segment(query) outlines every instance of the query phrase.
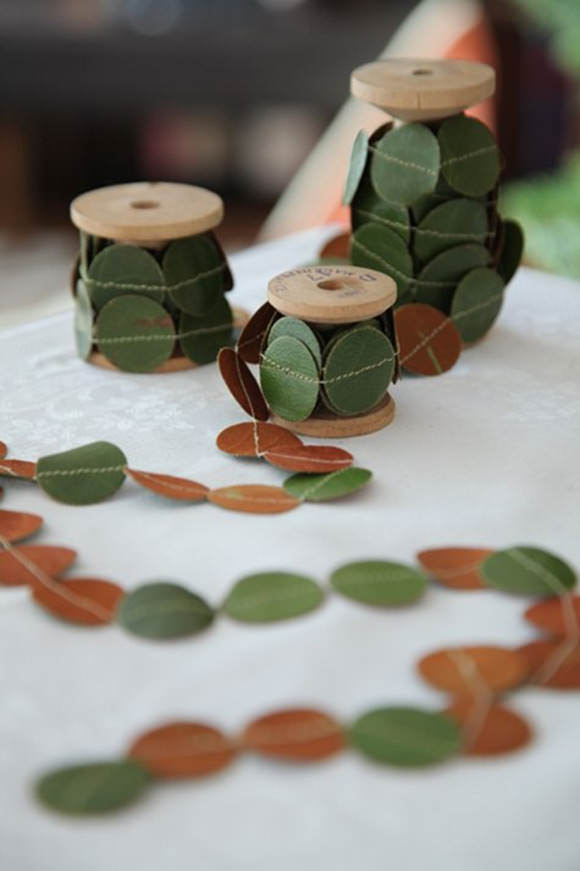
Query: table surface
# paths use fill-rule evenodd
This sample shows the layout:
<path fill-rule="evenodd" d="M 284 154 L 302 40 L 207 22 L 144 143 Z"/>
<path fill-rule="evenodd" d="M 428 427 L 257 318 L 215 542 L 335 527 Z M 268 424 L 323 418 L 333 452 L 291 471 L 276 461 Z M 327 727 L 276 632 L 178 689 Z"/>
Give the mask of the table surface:
<path fill-rule="evenodd" d="M 431 770 L 409 771 L 373 766 L 353 752 L 303 769 L 247 757 L 208 781 L 159 784 L 136 806 L 108 819 L 63 819 L 37 807 L 30 794 L 34 777 L 49 768 L 78 761 L 119 756 L 135 734 L 171 718 L 200 719 L 233 731 L 276 706 L 317 705 L 347 720 L 383 702 L 442 707 L 445 698 L 422 683 L 413 667 L 420 656 L 443 645 L 485 642 L 514 646 L 536 635 L 521 617 L 527 601 L 490 592 L 459 593 L 432 587 L 421 604 L 401 611 L 380 612 L 334 597 L 310 617 L 266 627 L 245 627 L 223 619 L 212 632 L 197 639 L 156 645 L 130 636 L 115 626 L 94 630 L 64 626 L 28 603 L 26 590 L 3 590 L 0 599 L 0 867 L 15 871 L 191 870 L 346 871 L 394 868 L 457 871 L 577 871 L 580 846 L 578 696 L 529 688 L 514 696 L 514 706 L 534 724 L 538 738 L 527 750 L 493 761 L 462 758 Z M 82 509 L 56 504 L 25 482 L 9 482 L 3 507 L 43 514 L 47 523 L 38 543 L 63 544 L 79 549 L 78 573 L 111 578 L 130 588 L 151 579 L 179 580 L 217 604 L 235 580 L 250 572 L 275 568 L 305 572 L 325 582 L 333 568 L 352 559 L 376 557 L 412 562 L 417 550 L 451 543 L 499 547 L 529 543 L 548 548 L 580 566 L 577 469 L 580 288 L 570 281 L 522 269 L 509 289 L 502 317 L 486 340 L 465 353 L 453 371 L 436 379 L 407 378 L 393 389 L 398 407 L 395 423 L 383 432 L 344 443 L 362 466 L 374 470 L 370 488 L 344 502 L 305 505 L 287 515 L 263 517 L 230 513 L 208 504 L 185 506 L 162 502 L 129 482 L 112 501 Z M 101 438 L 122 446 L 133 467 L 188 476 L 214 486 L 243 482 L 280 483 L 284 474 L 270 467 L 221 455 L 213 445 L 219 429 L 244 418 L 223 388 L 215 366 L 167 376 L 116 375 L 84 364 L 74 354 L 70 313 L 5 331 L 0 344 L 0 435 L 15 457 L 29 459 Z M 232 300 L 253 309 L 263 300 L 269 276 L 310 259 L 329 230 L 314 230 L 232 257 L 237 283 Z"/>

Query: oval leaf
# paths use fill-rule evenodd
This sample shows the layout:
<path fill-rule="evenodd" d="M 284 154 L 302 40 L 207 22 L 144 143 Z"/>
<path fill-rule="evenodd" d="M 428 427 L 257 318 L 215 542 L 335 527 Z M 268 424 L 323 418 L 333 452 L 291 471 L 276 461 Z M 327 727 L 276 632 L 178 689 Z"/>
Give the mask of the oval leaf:
<path fill-rule="evenodd" d="M 142 764 L 150 773 L 159 778 L 186 778 L 210 775 L 224 768 L 233 761 L 236 751 L 229 739 L 215 728 L 197 722 L 176 722 L 165 725 L 141 735 L 131 746 L 127 755 Z"/>
<path fill-rule="evenodd" d="M 438 140 L 441 152 L 441 169 L 446 182 L 456 191 L 470 197 L 482 196 L 493 189 L 499 179 L 500 165 L 499 151 L 493 135 L 486 125 L 476 119 L 461 114 L 443 121 L 438 133 Z"/>
<path fill-rule="evenodd" d="M 263 485 L 236 485 L 209 491 L 207 495 L 209 501 L 225 509 L 256 514 L 272 514 L 281 513 L 297 508 L 301 501 L 284 489 L 278 487 Z"/>
<path fill-rule="evenodd" d="M 349 163 L 349 167 L 342 200 L 344 205 L 350 205 L 356 193 L 362 178 L 368 158 L 368 149 L 369 141 L 367 133 L 361 129 L 358 132 L 354 140 Z M 320 256 L 328 256 L 323 253 Z"/>
<path fill-rule="evenodd" d="M 54 582 L 49 585 L 35 585 L 33 592 L 34 601 L 53 615 L 66 621 L 89 626 L 105 625 L 114 621 L 116 610 L 124 595 L 123 589 L 114 583 L 102 579 L 84 578 L 76 578 Z"/>
<path fill-rule="evenodd" d="M 372 473 L 368 470 L 355 467 L 350 468 L 323 475 L 310 475 L 296 474 L 287 479 L 284 483 L 284 489 L 298 500 L 315 502 L 331 500 L 352 494 L 368 483 L 372 477 Z"/>
<path fill-rule="evenodd" d="M 371 760 L 384 764 L 405 767 L 417 767 L 439 763 L 460 752 L 462 744 L 461 732 L 455 721 L 446 715 L 408 707 L 387 707 L 373 710 L 362 716 L 355 722 L 350 731 L 350 743 Z"/>
<path fill-rule="evenodd" d="M 177 501 L 196 502 L 205 500 L 210 488 L 189 479 L 134 470 L 126 468 L 126 473 L 140 486 L 166 498 Z"/>
<path fill-rule="evenodd" d="M 297 446 L 284 447 L 264 452 L 263 456 L 271 464 L 286 470 L 307 473 L 319 473 L 335 471 L 351 467 L 354 457 L 348 452 L 338 448 L 329 446 L 307 445 L 301 444 Z"/>
<path fill-rule="evenodd" d="M 410 297 L 410 293 L 413 282 L 414 269 L 412 257 L 404 240 L 395 232 L 373 222 L 369 222 L 359 227 L 353 235 L 351 243 L 351 257 L 353 265 L 375 269 L 388 275 L 396 282 L 398 293 L 397 303 L 405 302 Z"/>
<path fill-rule="evenodd" d="M 37 480 L 44 491 L 57 501 L 74 505 L 83 505 L 96 503 L 111 497 L 119 488 L 125 479 L 126 457 L 119 448 L 109 442 L 95 442 L 75 449 L 41 458 L 37 465 Z"/>
<path fill-rule="evenodd" d="M 420 197 L 435 190 L 440 168 L 440 149 L 436 138 L 426 125 L 415 123 L 403 125 L 387 132 L 371 149 L 370 173 L 373 186 L 379 195 L 385 200 L 409 206 Z"/>
<path fill-rule="evenodd" d="M 247 365 L 232 348 L 223 348 L 218 355 L 218 366 L 223 379 L 230 393 L 243 410 L 253 418 L 262 421 L 266 421 L 270 415 L 269 409 L 258 385 Z"/>
<path fill-rule="evenodd" d="M 285 316 L 278 319 L 271 328 L 268 335 L 268 345 L 281 336 L 291 336 L 302 342 L 311 352 L 319 367 L 322 362 L 322 356 L 321 345 L 319 340 L 313 329 L 304 322 L 296 318 Z"/>
<path fill-rule="evenodd" d="M 519 648 L 519 653 L 526 658 L 530 672 L 530 683 L 553 689 L 568 690 L 580 690 L 580 645 L 576 639 L 567 639 L 558 641 L 540 641 L 532 642 Z"/>
<path fill-rule="evenodd" d="M 482 575 L 486 584 L 506 592 L 518 595 L 543 596 L 548 597 L 564 594 L 576 585 L 576 575 L 572 568 L 556 555 L 535 547 L 525 546 L 518 546 L 494 553 L 482 565 Z"/>
<path fill-rule="evenodd" d="M 323 370 L 323 386 L 325 395 L 331 408 L 340 415 L 356 415 L 371 410 L 385 395 L 393 377 L 396 355 L 389 339 L 384 333 L 370 325 L 362 325 L 346 331 L 337 337 L 327 349 Z"/>
<path fill-rule="evenodd" d="M 26 538 L 32 535 L 39 530 L 43 523 L 43 518 L 38 515 L 0 510 L 0 538 L 10 542 L 15 542 Z"/>
<path fill-rule="evenodd" d="M 106 247 L 93 258 L 89 268 L 86 283 L 94 306 L 99 311 L 110 301 L 123 295 L 137 295 L 162 302 L 166 292 L 165 281 L 161 268 L 151 253 L 136 245 L 122 244 L 114 244 Z"/>
<path fill-rule="evenodd" d="M 437 688 L 456 694 L 475 696 L 489 691 L 502 692 L 522 684 L 527 678 L 529 671 L 526 659 L 517 650 L 496 646 L 472 646 L 443 649 L 423 657 L 418 664 L 418 670 L 426 681 Z"/>
<path fill-rule="evenodd" d="M 96 342 L 100 351 L 119 369 L 129 372 L 151 372 L 169 359 L 175 346 L 175 325 L 169 312 L 157 302 L 142 296 L 127 295 L 118 297 L 107 303 L 98 315 L 95 328 Z"/>
<path fill-rule="evenodd" d="M 249 457 L 259 457 L 269 452 L 277 452 L 304 446 L 301 439 L 292 432 L 274 424 L 253 421 L 233 425 L 223 430 L 218 436 L 216 442 L 218 448 L 226 453 L 236 456 Z"/>
<path fill-rule="evenodd" d="M 8 451 L 7 446 L 4 442 L 0 441 L 0 460 L 4 459 L 4 457 L 6 457 Z"/>
<path fill-rule="evenodd" d="M 177 307 L 183 311 L 197 316 L 206 314 L 213 306 L 218 296 L 231 288 L 231 276 L 226 262 L 212 234 L 199 234 L 173 241 L 167 248 L 163 256 L 163 270 L 172 300 Z"/>
<path fill-rule="evenodd" d="M 580 637 L 580 596 L 565 595 L 567 596 L 557 597 L 539 602 L 527 609 L 524 615 L 528 621 L 539 628 L 557 636 L 575 638 Z"/>
<path fill-rule="evenodd" d="M 485 205 L 475 200 L 457 198 L 443 203 L 427 213 L 415 230 L 414 252 L 423 264 L 428 262 L 444 251 L 468 243 L 484 244 L 488 237 L 488 221 Z"/>
<path fill-rule="evenodd" d="M 12 460 L 3 459 L 0 463 L 0 476 L 9 477 L 26 480 L 36 480 L 37 468 L 37 464 L 33 462 L 10 459 Z"/>
<path fill-rule="evenodd" d="M 141 637 L 164 640 L 197 634 L 205 630 L 212 624 L 215 615 L 213 610 L 203 598 L 181 586 L 170 582 L 153 582 L 137 588 L 125 596 L 120 605 L 117 615 L 119 623 L 130 632 Z"/>
<path fill-rule="evenodd" d="M 280 316 L 270 303 L 266 302 L 254 313 L 241 332 L 236 348 L 240 357 L 247 363 L 256 364 L 260 362 L 262 349 L 265 344 L 267 336 L 272 325 Z"/>
<path fill-rule="evenodd" d="M 521 749 L 532 741 L 532 731 L 528 723 L 517 713 L 503 706 L 495 705 L 486 708 L 482 715 L 479 710 L 479 705 L 475 699 L 457 699 L 444 713 L 449 716 L 463 729 L 464 743 L 463 752 L 468 755 L 477 756 L 500 755 Z"/>
<path fill-rule="evenodd" d="M 35 586 L 46 582 L 46 577 L 53 578 L 63 573 L 75 561 L 77 554 L 74 550 L 62 547 L 29 545 L 16 548 L 12 548 L 8 551 L 0 551 L 0 585 L 9 586 L 21 586 L 28 585 Z"/>
<path fill-rule="evenodd" d="M 264 396 L 272 411 L 288 421 L 307 420 L 317 404 L 320 387 L 319 367 L 309 348 L 301 341 L 292 336 L 281 336 L 269 344 L 263 355 L 260 370 L 261 384 Z"/>
<path fill-rule="evenodd" d="M 345 747 L 345 737 L 341 726 L 336 720 L 323 712 L 311 709 L 289 709 L 274 712 L 258 719 L 249 724 L 242 735 L 241 742 L 245 748 L 267 756 L 298 761 L 314 761 L 323 759 L 335 754 Z"/>
<path fill-rule="evenodd" d="M 39 801 L 48 808 L 66 814 L 99 814 L 120 809 L 135 802 L 144 792 L 151 780 L 151 776 L 139 763 L 131 761 L 115 761 L 73 766 L 50 772 L 40 779 L 36 787 L 36 794 Z"/>
<path fill-rule="evenodd" d="M 477 341 L 485 335 L 498 317 L 503 301 L 505 285 L 502 279 L 495 270 L 483 267 L 474 269 L 465 276 L 458 285 L 454 295 L 451 310 L 451 317 L 465 343 L 471 343 Z"/>
<path fill-rule="evenodd" d="M 266 572 L 245 577 L 236 583 L 224 602 L 223 611 L 233 619 L 245 622 L 256 623 L 269 622 L 293 618 L 307 613 L 317 608 L 323 600 L 324 594 L 318 585 L 310 578 L 285 572 Z"/>
<path fill-rule="evenodd" d="M 343 566 L 333 572 L 330 579 L 332 587 L 346 597 L 356 601 L 375 606 L 397 606 L 413 603 L 423 596 L 427 587 L 427 581 L 423 574 L 413 568 L 394 562 L 379 560 L 355 562 Z"/>
<path fill-rule="evenodd" d="M 453 322 L 441 312 L 431 306 L 420 303 L 414 303 L 401 306 L 396 310 L 394 315 L 399 347 L 399 359 L 402 366 L 412 373 L 432 376 L 441 374 L 454 366 L 461 353 L 461 337 Z"/>
<path fill-rule="evenodd" d="M 451 589 L 476 590 L 486 589 L 486 585 L 482 582 L 480 571 L 483 561 L 495 551 L 489 549 L 460 547 L 449 547 L 424 550 L 417 555 L 418 561 L 425 570 L 442 585 Z"/>

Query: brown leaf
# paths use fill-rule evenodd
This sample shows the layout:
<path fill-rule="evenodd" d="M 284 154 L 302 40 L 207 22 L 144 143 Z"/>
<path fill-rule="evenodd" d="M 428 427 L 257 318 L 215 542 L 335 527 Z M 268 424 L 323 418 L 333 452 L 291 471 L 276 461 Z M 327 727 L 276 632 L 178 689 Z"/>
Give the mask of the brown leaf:
<path fill-rule="evenodd" d="M 536 626 L 557 636 L 564 636 L 580 638 L 580 596 L 565 595 L 540 601 L 528 608 L 524 615 L 525 619 Z"/>
<path fill-rule="evenodd" d="M 260 362 L 260 354 L 270 328 L 273 324 L 281 315 L 267 301 L 254 313 L 242 331 L 237 344 L 237 350 L 240 357 L 247 363 L 256 364 Z"/>
<path fill-rule="evenodd" d="M 226 736 L 214 728 L 203 724 L 192 722 L 174 722 L 148 732 L 138 738 L 130 747 L 128 756 L 139 761 L 155 776 L 163 778 L 180 778 L 202 776 L 214 773 L 228 765 L 236 755 L 236 749 Z"/>
<path fill-rule="evenodd" d="M 36 463 L 25 461 L 11 459 L 11 460 L 2 459 L 0 462 L 0 476 L 4 476 L 29 480 L 36 480 Z"/>
<path fill-rule="evenodd" d="M 260 485 L 236 485 L 210 491 L 207 496 L 209 501 L 226 509 L 237 511 L 261 514 L 269 514 L 286 512 L 297 507 L 301 502 L 280 487 Z"/>
<path fill-rule="evenodd" d="M 339 448 L 329 446 L 307 445 L 301 445 L 295 447 L 270 450 L 264 453 L 264 457 L 269 463 L 285 470 L 307 473 L 327 473 L 347 468 L 352 465 L 353 457 L 350 453 Z"/>
<path fill-rule="evenodd" d="M 330 258 L 337 257 L 349 260 L 350 258 L 350 251 L 351 233 L 345 232 L 331 238 L 320 251 L 320 258 Z"/>
<path fill-rule="evenodd" d="M 233 348 L 222 348 L 218 356 L 218 366 L 223 379 L 231 394 L 245 412 L 255 419 L 265 421 L 269 418 L 270 412 L 259 386 L 247 365 Z"/>
<path fill-rule="evenodd" d="M 204 500 L 210 488 L 192 480 L 178 477 L 135 470 L 126 468 L 126 472 L 140 486 L 166 498 L 178 501 L 196 502 Z"/>
<path fill-rule="evenodd" d="M 461 337 L 452 320 L 434 307 L 421 303 L 409 303 L 395 310 L 394 316 L 399 350 L 399 360 L 401 365 L 410 372 L 423 375 L 439 375 L 453 367 L 460 355 L 462 347 Z"/>
<path fill-rule="evenodd" d="M 572 639 L 555 641 L 540 641 L 532 642 L 519 648 L 519 652 L 526 658 L 530 672 L 530 682 L 539 685 L 555 689 L 575 690 L 580 689 L 580 643 Z"/>
<path fill-rule="evenodd" d="M 0 460 L 5 458 L 7 454 L 7 446 L 4 442 L 0 441 Z"/>
<path fill-rule="evenodd" d="M 63 547 L 31 545 L 26 545 L 8 550 L 0 551 L 0 585 L 9 586 L 37 585 L 40 581 L 38 575 L 43 575 L 52 578 L 61 574 L 75 561 L 77 554 L 74 550 Z"/>
<path fill-rule="evenodd" d="M 124 595 L 123 589 L 110 581 L 90 578 L 73 578 L 42 585 L 37 582 L 32 591 L 34 601 L 55 616 L 71 622 L 89 626 L 106 625 L 114 620 L 117 608 Z"/>
<path fill-rule="evenodd" d="M 43 518 L 34 514 L 15 512 L 0 510 L 0 538 L 10 542 L 15 542 L 26 538 L 34 534 L 43 525 Z"/>
<path fill-rule="evenodd" d="M 492 550 L 480 548 L 455 547 L 424 550 L 417 555 L 418 561 L 425 570 L 443 586 L 454 589 L 471 590 L 488 589 L 482 581 L 479 572 L 479 568 L 484 560 L 494 552 Z"/>
<path fill-rule="evenodd" d="M 463 751 L 468 755 L 482 756 L 503 754 L 521 749 L 529 743 L 533 736 L 531 727 L 518 713 L 499 705 L 484 707 L 480 713 L 478 709 L 478 700 L 464 698 L 455 700 L 445 713 L 456 721 L 464 730 L 466 745 Z"/>
<path fill-rule="evenodd" d="M 339 723 L 325 713 L 311 709 L 290 709 L 275 712 L 260 718 L 249 724 L 243 734 L 241 741 L 244 747 L 262 754 L 287 759 L 310 761 L 322 759 L 332 755 L 343 749 L 345 745 L 344 733 Z"/>
<path fill-rule="evenodd" d="M 261 456 L 267 452 L 302 446 L 302 440 L 293 433 L 277 425 L 263 422 L 253 421 L 233 425 L 223 430 L 218 436 L 216 442 L 218 448 L 226 453 L 236 456 L 253 457 Z"/>
<path fill-rule="evenodd" d="M 418 669 L 425 681 L 438 688 L 459 695 L 477 695 L 486 691 L 501 692 L 519 685 L 528 677 L 529 669 L 526 658 L 516 650 L 497 646 L 472 646 L 443 649 L 428 655 L 419 661 Z"/>

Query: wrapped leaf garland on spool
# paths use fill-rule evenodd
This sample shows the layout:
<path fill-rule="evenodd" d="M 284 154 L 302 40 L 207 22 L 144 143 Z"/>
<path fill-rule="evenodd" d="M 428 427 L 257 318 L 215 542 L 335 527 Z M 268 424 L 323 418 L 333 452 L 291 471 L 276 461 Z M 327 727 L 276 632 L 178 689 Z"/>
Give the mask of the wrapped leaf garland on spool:
<path fill-rule="evenodd" d="M 297 268 L 273 278 L 268 286 L 268 300 L 254 315 L 241 333 L 236 351 L 222 351 L 219 361 L 222 375 L 234 397 L 255 420 L 267 420 L 271 410 L 278 425 L 305 435 L 337 437 L 367 433 L 386 427 L 393 420 L 395 405 L 387 390 L 398 374 L 396 342 L 392 311 L 397 288 L 391 278 L 376 270 L 336 265 Z M 247 363 L 260 364 L 261 392 L 248 367 Z"/>
<path fill-rule="evenodd" d="M 512 221 L 503 221 L 496 206 L 502 157 L 491 131 L 481 122 L 464 114 L 464 110 L 492 95 L 496 86 L 494 69 L 482 64 L 458 60 L 428 61 L 393 59 L 361 66 L 352 73 L 351 88 L 353 95 L 384 109 L 402 124 L 386 123 L 369 137 L 361 130 L 354 142 L 343 201 L 351 206 L 352 232 L 350 254 L 353 265 L 380 270 L 394 279 L 398 289 L 395 317 L 401 345 L 401 366 L 416 373 L 435 375 L 451 367 L 457 358 L 457 347 L 477 341 L 489 330 L 500 312 L 505 287 L 514 275 L 522 256 L 523 238 L 520 226 Z M 439 354 L 428 339 L 418 351 L 421 337 L 433 334 L 438 338 Z M 441 347 L 448 349 L 441 360 Z"/>
<path fill-rule="evenodd" d="M 71 217 L 81 234 L 81 252 L 73 270 L 72 287 L 75 298 L 75 330 L 78 352 L 82 358 L 106 367 L 131 372 L 165 372 L 188 368 L 215 360 L 221 347 L 233 345 L 234 315 L 224 295 L 233 287 L 233 279 L 224 253 L 213 232 L 223 217 L 222 198 L 207 190 L 183 184 L 138 182 L 99 189 L 80 195 L 71 203 Z"/>

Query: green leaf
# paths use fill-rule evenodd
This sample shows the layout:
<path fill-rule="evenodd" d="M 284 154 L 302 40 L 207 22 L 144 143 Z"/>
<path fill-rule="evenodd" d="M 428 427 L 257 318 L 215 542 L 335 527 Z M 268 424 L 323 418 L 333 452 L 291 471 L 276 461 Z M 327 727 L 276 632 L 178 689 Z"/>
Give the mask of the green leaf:
<path fill-rule="evenodd" d="M 268 344 L 270 344 L 277 338 L 281 336 L 292 336 L 302 342 L 310 351 L 319 367 L 322 365 L 322 354 L 319 340 L 313 330 L 304 322 L 296 318 L 284 316 L 274 323 L 268 335 Z"/>
<path fill-rule="evenodd" d="M 360 717 L 350 729 L 350 743 L 371 760 L 384 764 L 403 767 L 420 767 L 442 762 L 461 751 L 462 745 L 462 737 L 459 725 L 446 715 L 408 707 L 387 707 L 373 710 Z"/>
<path fill-rule="evenodd" d="M 499 150 L 491 131 L 481 121 L 461 114 L 447 120 L 442 124 L 438 134 L 438 139 L 441 152 L 441 170 L 446 181 L 457 192 L 470 197 L 477 197 L 488 193 L 497 183 L 500 172 Z"/>
<path fill-rule="evenodd" d="M 520 224 L 512 220 L 506 220 L 504 223 L 504 242 L 498 266 L 498 271 L 504 280 L 506 285 L 511 281 L 521 262 L 524 246 L 524 235 Z"/>
<path fill-rule="evenodd" d="M 93 341 L 92 333 L 93 329 L 93 312 L 91 303 L 85 283 L 80 278 L 76 283 L 74 325 L 75 338 L 78 355 L 83 359 L 87 360 L 91 352 Z"/>
<path fill-rule="evenodd" d="M 392 561 L 370 561 L 354 562 L 343 566 L 333 572 L 330 581 L 333 588 L 348 598 L 374 606 L 398 606 L 415 602 L 424 595 L 427 587 L 427 579 L 421 572 L 411 567 Z"/>
<path fill-rule="evenodd" d="M 323 388 L 330 407 L 339 415 L 353 415 L 362 413 L 371 409 L 384 397 L 392 380 L 395 366 L 395 352 L 387 336 L 373 326 L 363 325 L 345 331 L 332 342 L 325 355 L 323 371 Z"/>
<path fill-rule="evenodd" d="M 368 156 L 368 136 L 364 130 L 360 130 L 354 140 L 343 197 L 343 204 L 348 205 L 351 203 L 363 175 Z"/>
<path fill-rule="evenodd" d="M 488 236 L 488 223 L 486 209 L 482 203 L 472 200 L 459 198 L 442 204 L 429 212 L 416 228 L 414 249 L 417 257 L 424 263 L 430 260 L 444 250 L 468 243 L 485 244 Z"/>
<path fill-rule="evenodd" d="M 371 157 L 370 172 L 373 186 L 378 194 L 385 200 L 409 206 L 420 197 L 435 190 L 440 168 L 440 153 L 437 139 L 427 126 L 415 123 L 403 125 L 388 132 L 371 149 Z"/>
<path fill-rule="evenodd" d="M 383 272 L 393 278 L 397 285 L 398 294 L 397 305 L 405 301 L 411 291 L 413 280 L 413 261 L 410 253 L 400 236 L 379 225 L 372 223 L 368 223 L 358 228 L 352 237 L 351 248 L 351 257 L 353 265 L 370 268 Z"/>
<path fill-rule="evenodd" d="M 125 294 L 145 296 L 155 300 L 162 305 L 165 294 L 165 280 L 161 268 L 153 256 L 147 251 L 134 245 L 113 244 L 105 248 L 96 255 L 90 265 L 86 282 L 93 305 L 98 312 L 111 300 Z"/>
<path fill-rule="evenodd" d="M 262 391 L 271 410 L 287 420 L 296 421 L 308 418 L 317 404 L 320 389 L 319 376 L 319 368 L 309 348 L 298 339 L 292 336 L 281 336 L 270 343 L 264 352 L 260 368 L 260 375 Z"/>
<path fill-rule="evenodd" d="M 217 297 L 231 287 L 231 276 L 223 255 L 211 235 L 202 234 L 177 240 L 171 243 L 165 251 L 162 264 L 171 299 L 180 310 L 196 316 L 206 315 L 216 304 Z"/>
<path fill-rule="evenodd" d="M 127 460 L 123 452 L 115 445 L 104 441 L 92 443 L 64 452 L 40 458 L 37 464 L 37 481 L 41 488 L 56 501 L 73 505 L 84 505 L 96 503 L 107 499 L 117 491 L 124 481 Z"/>
<path fill-rule="evenodd" d="M 300 500 L 317 502 L 331 500 L 349 495 L 355 492 L 367 484 L 372 477 L 372 473 L 368 470 L 355 467 L 345 469 L 327 474 L 318 475 L 306 474 L 295 474 L 286 479 L 283 486 L 286 491 Z"/>
<path fill-rule="evenodd" d="M 66 814 L 79 815 L 104 813 L 117 810 L 133 803 L 141 796 L 152 781 L 152 777 L 139 762 L 127 760 L 120 761 L 91 763 L 64 768 L 48 773 L 39 780 L 36 786 L 36 794 L 39 801 L 48 808 Z"/>
<path fill-rule="evenodd" d="M 436 256 L 424 266 L 416 281 L 416 301 L 430 305 L 449 315 L 454 292 L 459 281 L 472 269 L 482 266 L 487 266 L 490 261 L 490 252 L 484 245 L 469 243 L 445 250 Z"/>
<path fill-rule="evenodd" d="M 182 351 L 190 360 L 200 365 L 215 361 L 222 347 L 230 347 L 234 344 L 233 327 L 233 314 L 228 302 L 222 294 L 211 310 L 205 315 L 198 317 L 184 312 L 180 317 L 179 326 L 179 338 Z"/>
<path fill-rule="evenodd" d="M 411 233 L 410 215 L 408 209 L 395 203 L 390 203 L 382 199 L 374 190 L 366 172 L 353 200 L 351 208 L 352 226 L 354 230 L 367 223 L 375 223 L 399 235 L 406 244 L 410 243 Z"/>
<path fill-rule="evenodd" d="M 303 615 L 317 608 L 323 600 L 324 594 L 314 580 L 304 576 L 282 572 L 266 572 L 245 577 L 236 583 L 223 605 L 223 611 L 231 618 L 242 622 L 261 623 L 289 619 Z"/>
<path fill-rule="evenodd" d="M 483 562 L 480 570 L 484 581 L 488 585 L 506 592 L 518 595 L 541 596 L 560 596 L 565 594 L 576 586 L 576 576 L 574 570 L 556 555 L 538 548 L 529 546 L 517 546 L 494 553 Z"/>
<path fill-rule="evenodd" d="M 99 350 L 119 369 L 129 372 L 149 372 L 161 365 L 171 356 L 175 343 L 175 328 L 171 316 L 159 303 L 141 296 L 131 295 L 124 295 L 110 301 L 101 309 L 96 322 L 96 340 Z"/>
<path fill-rule="evenodd" d="M 120 605 L 117 615 L 118 622 L 131 633 L 145 638 L 163 640 L 195 635 L 209 628 L 213 622 L 215 614 L 206 601 L 196 594 L 177 584 L 159 581 L 140 586 L 125 596 Z"/>
<path fill-rule="evenodd" d="M 451 316 L 464 342 L 469 343 L 477 341 L 490 329 L 499 314 L 503 301 L 505 285 L 500 275 L 492 269 L 486 268 L 476 268 L 467 274 L 459 284 L 455 293 L 451 309 Z"/>

